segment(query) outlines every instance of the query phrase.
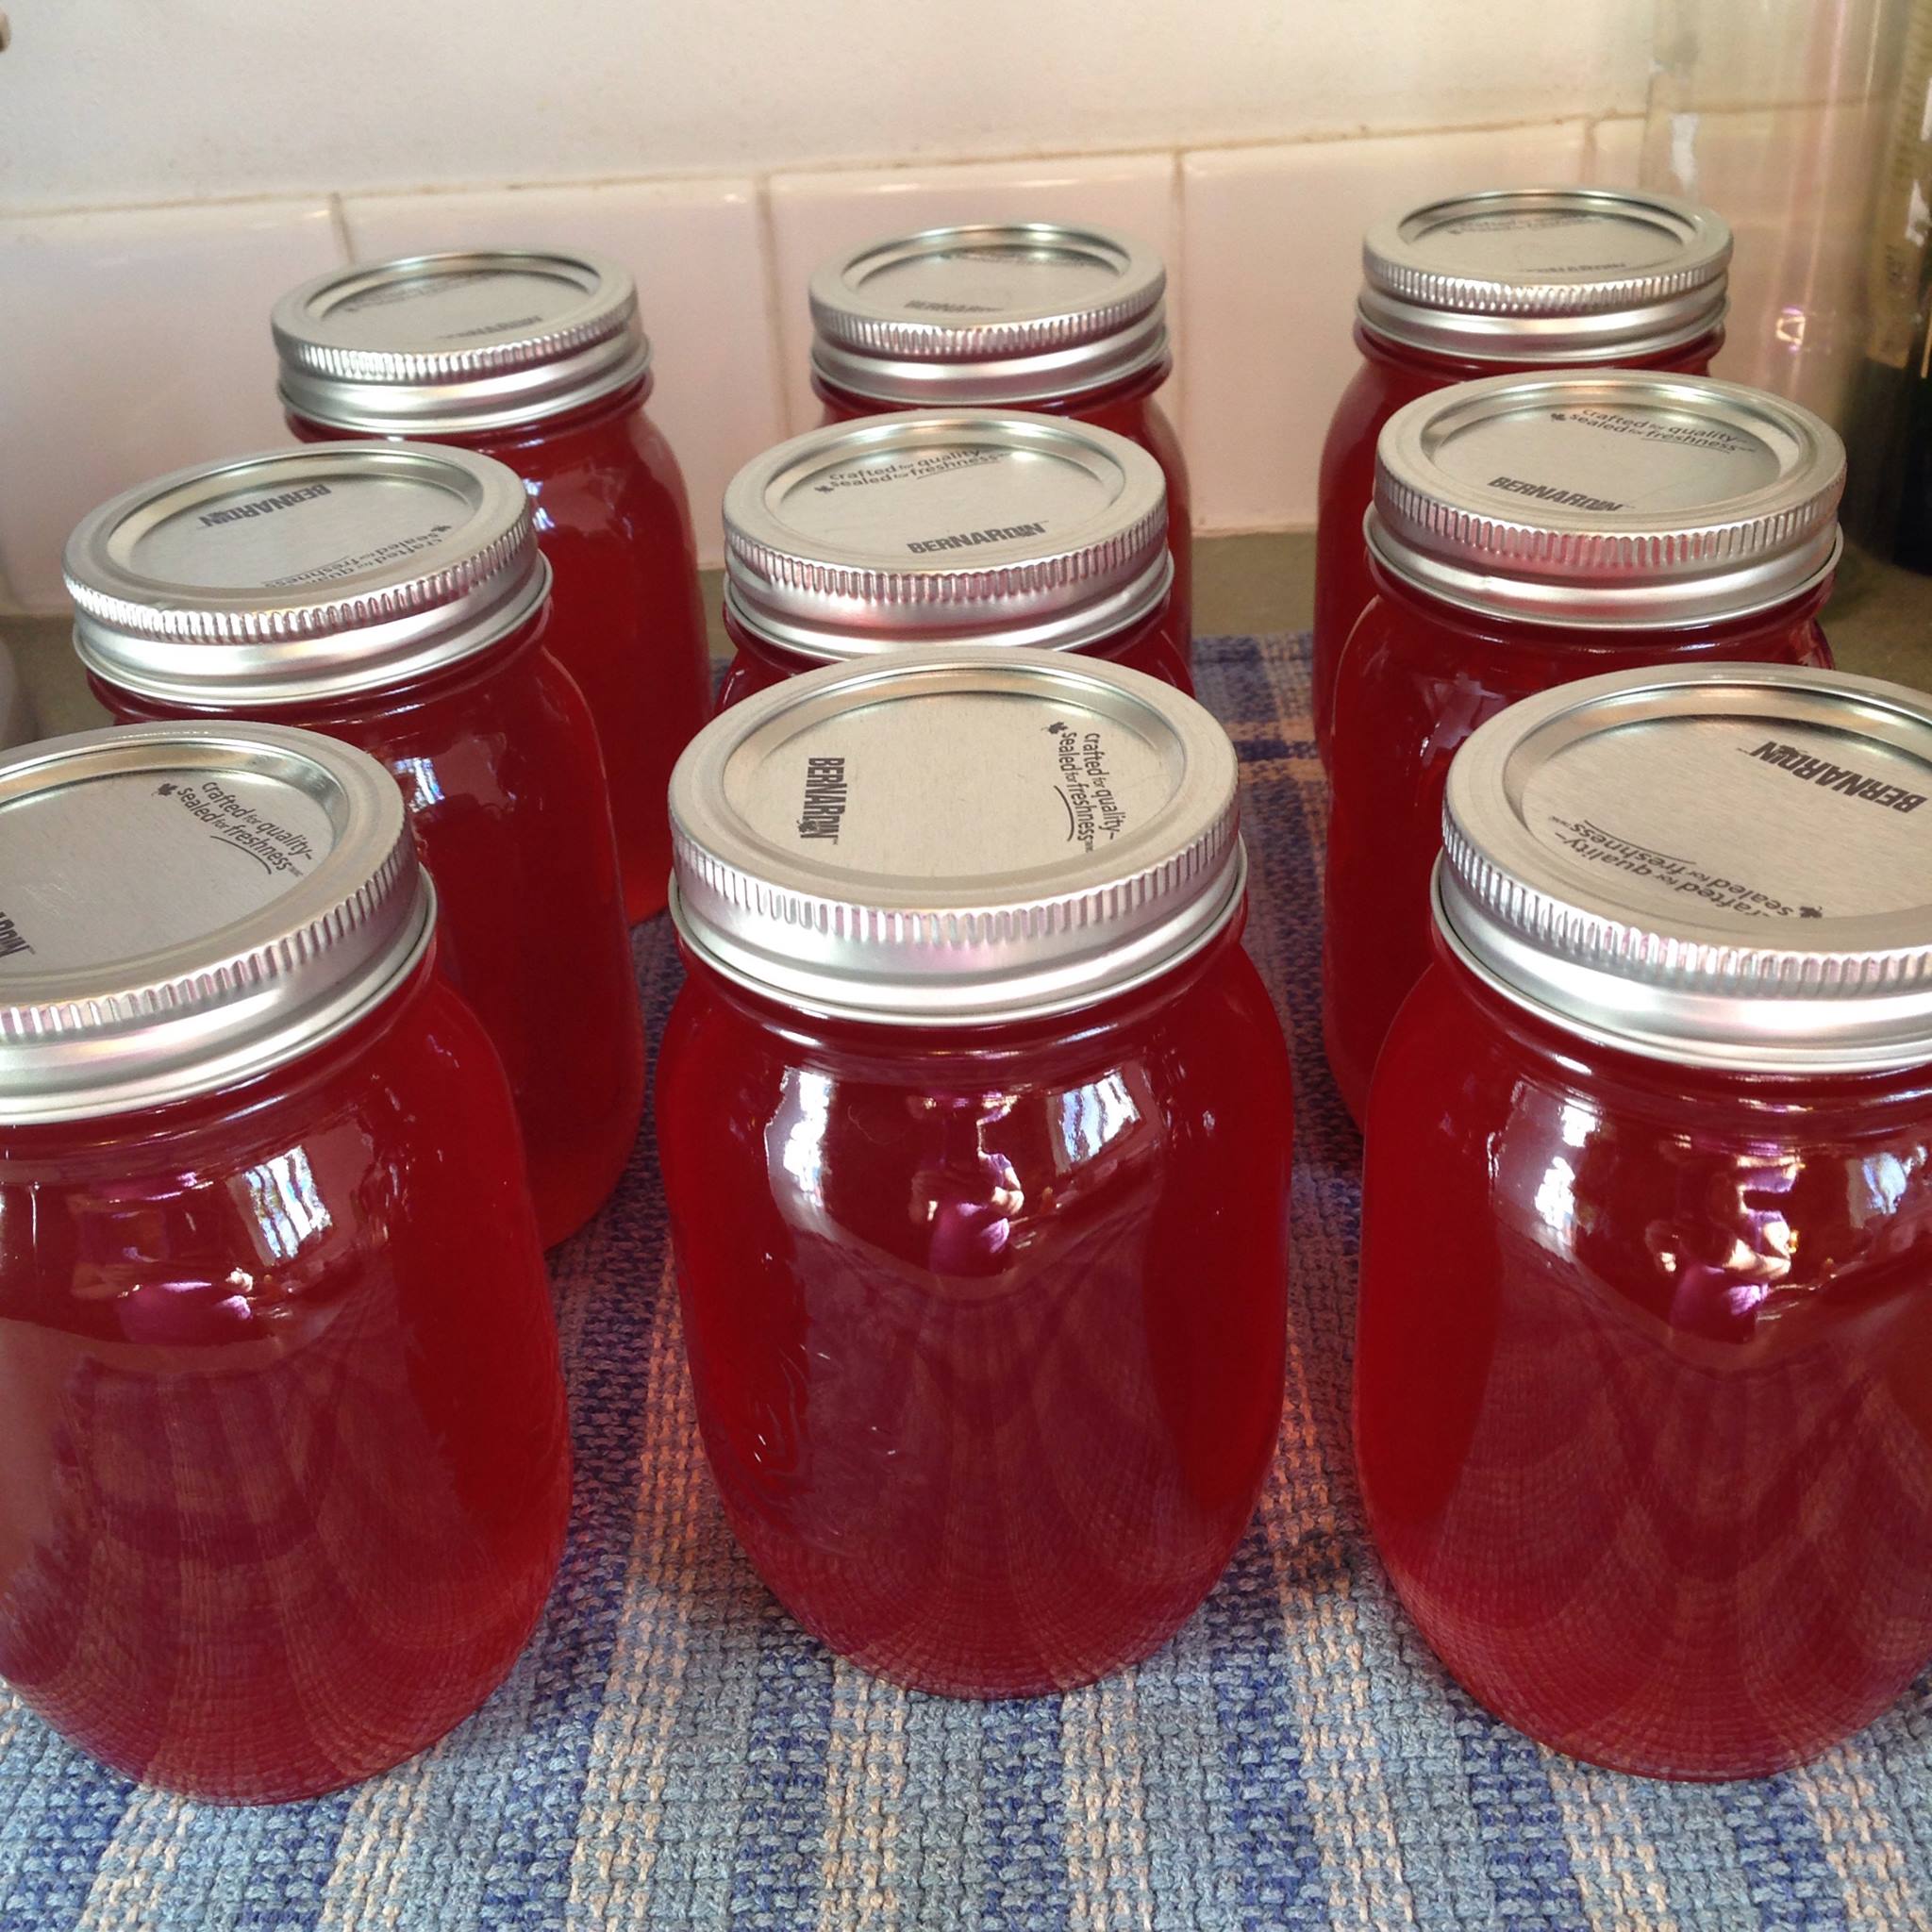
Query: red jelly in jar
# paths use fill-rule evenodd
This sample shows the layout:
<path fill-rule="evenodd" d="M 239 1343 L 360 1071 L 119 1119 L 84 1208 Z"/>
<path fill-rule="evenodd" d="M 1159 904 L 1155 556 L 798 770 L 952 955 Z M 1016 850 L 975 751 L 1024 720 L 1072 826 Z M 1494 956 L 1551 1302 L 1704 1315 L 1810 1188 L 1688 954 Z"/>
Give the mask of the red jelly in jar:
<path fill-rule="evenodd" d="M 678 865 L 672 906 L 690 971 L 665 1034 L 656 1102 L 688 1351 L 704 1443 L 731 1524 L 763 1579 L 808 1631 L 867 1670 L 941 1694 L 1042 1694 L 1118 1670 L 1166 1641 L 1215 1582 L 1247 1525 L 1277 1434 L 1284 1368 L 1291 1103 L 1287 1054 L 1269 997 L 1238 940 L 1246 903 L 1233 749 L 1208 712 L 1168 686 L 1122 667 L 1033 648 L 960 647 L 819 670 L 753 695 L 712 723 L 681 760 L 671 788 Z"/>
<path fill-rule="evenodd" d="M 441 254 L 333 271 L 283 297 L 273 314 L 288 422 L 301 439 L 406 438 L 455 443 L 497 458 L 521 475 L 556 576 L 548 646 L 581 687 L 600 733 L 630 920 L 661 910 L 671 861 L 663 795 L 676 754 L 709 713 L 710 674 L 686 487 L 673 452 L 645 411 L 652 385 L 650 346 L 641 328 L 632 276 L 613 260 L 573 253 L 520 248 Z"/>
<path fill-rule="evenodd" d="M 204 1799 L 254 1802 L 308 1797 L 389 1769 L 472 1713 L 512 1665 L 545 1601 L 565 1533 L 570 1468 L 556 1336 L 510 1098 L 487 1035 L 435 965 L 436 909 L 392 780 L 359 751 L 305 732 L 242 724 L 116 728 L 41 742 L 0 759 L 0 1674 L 46 1723 L 115 1771 Z"/>
<path fill-rule="evenodd" d="M 1325 764 L 1331 757 L 1339 665 L 1348 634 L 1374 593 L 1363 541 L 1363 519 L 1372 498 L 1378 435 L 1395 410 L 1442 387 L 1511 370 L 1618 365 L 1702 375 L 1722 343 L 1731 234 L 1712 210 L 1648 191 L 1563 188 L 1488 191 L 1426 204 L 1367 232 L 1355 335 L 1363 360 L 1331 420 L 1320 464 L 1311 697 L 1317 741 Z"/>
<path fill-rule="evenodd" d="M 1483 1704 L 1545 1745 L 1624 1771 L 1685 1779 L 1760 1776 L 1817 1755 L 1887 1709 L 1932 1658 L 1932 705 L 1920 691 L 1814 671 L 1749 664 L 1618 673 L 1531 698 L 1487 724 L 1458 755 L 1448 787 L 1435 962 L 1402 1011 L 1375 1075 L 1368 1125 L 1356 1388 L 1357 1447 L 1370 1526 L 1401 1599 L 1453 1674 Z"/>
<path fill-rule="evenodd" d="M 1376 1055 L 1397 1010 L 1430 958 L 1429 878 L 1440 841 L 1442 790 L 1456 748 L 1498 709 L 1555 685 L 1631 665 L 1703 659 L 1766 660 L 1819 666 L 1832 661 L 1818 620 L 1840 546 L 1835 512 L 1845 472 L 1841 441 L 1818 417 L 1779 398 L 1709 379 L 1605 372 L 1495 378 L 1438 392 L 1398 412 L 1384 429 L 1368 534 L 1377 590 L 1343 654 L 1326 852 L 1324 1023 L 1328 1062 L 1350 1110 L 1360 1122 Z"/>
<path fill-rule="evenodd" d="M 1191 636 L 1191 494 L 1181 441 L 1156 396 L 1173 368 L 1165 314 L 1165 268 L 1158 258 L 1124 235 L 1082 225 L 1014 223 L 944 227 L 876 242 L 823 266 L 810 280 L 813 382 L 830 424 L 888 409 L 965 406 L 1011 408 L 1067 416 L 1124 436 L 1151 453 L 1165 475 L 1174 607 L 1182 638 Z"/>
<path fill-rule="evenodd" d="M 534 539 L 528 501 L 514 474 L 489 458 L 443 446 L 330 444 L 274 452 L 178 473 L 123 494 L 83 521 L 65 556 L 78 649 L 100 697 L 120 720 L 257 716 L 325 732 L 371 752 L 395 774 L 441 897 L 445 963 L 497 1044 L 517 1102 L 540 1230 L 547 1246 L 576 1230 L 610 1192 L 628 1159 L 643 1104 L 644 1040 L 595 733 L 583 695 L 549 650 L 548 567 Z"/>
<path fill-rule="evenodd" d="M 1121 662 L 1191 692 L 1188 639 L 1173 608 L 1162 474 L 1153 458 L 1127 439 L 1058 418 L 997 411 L 909 411 L 823 428 L 772 449 L 739 472 L 725 491 L 725 626 L 738 649 L 721 693 L 721 708 L 815 665 L 941 642 L 980 641 L 1060 648 Z"/>

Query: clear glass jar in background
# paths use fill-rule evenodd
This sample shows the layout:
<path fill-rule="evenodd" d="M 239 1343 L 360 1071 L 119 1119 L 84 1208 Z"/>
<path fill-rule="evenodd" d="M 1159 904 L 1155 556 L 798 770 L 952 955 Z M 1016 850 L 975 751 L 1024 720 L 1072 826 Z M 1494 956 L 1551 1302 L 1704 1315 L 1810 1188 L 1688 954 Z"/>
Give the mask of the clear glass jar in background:
<path fill-rule="evenodd" d="M 1730 320 L 1717 375 L 1790 396 L 1842 429 L 1873 328 L 1874 255 L 1892 238 L 1874 235 L 1879 183 L 1896 162 L 1901 103 L 1915 136 L 1924 112 L 1924 75 L 1913 94 L 1907 53 L 1925 35 L 1923 0 L 1822 0 L 1816 5 L 1768 8 L 1759 0 L 1658 0 L 1653 75 L 1642 140 L 1641 177 L 1645 185 L 1697 198 L 1723 209 L 1737 236 Z"/>
<path fill-rule="evenodd" d="M 1067 1689 L 1128 1664 L 1167 1641 L 1214 1584 L 1245 1530 L 1273 1453 L 1284 1375 L 1291 1103 L 1286 1046 L 1265 987 L 1239 943 L 1246 895 L 1233 748 L 1208 712 L 1171 687 L 1120 666 L 1038 649 L 971 646 L 823 668 L 750 696 L 709 724 L 677 767 L 671 798 L 679 853 L 674 908 L 688 969 L 658 1060 L 658 1127 L 698 1419 L 728 1519 L 762 1578 L 808 1631 L 870 1672 L 941 1694 L 1015 1697 Z"/>
<path fill-rule="evenodd" d="M 523 477 L 541 543 L 556 568 L 549 647 L 583 690 L 601 739 L 630 920 L 661 910 L 671 861 L 663 794 L 675 756 L 710 711 L 710 674 L 689 503 L 675 458 L 645 410 L 654 379 L 630 274 L 604 258 L 534 249 L 454 252 L 335 271 L 293 291 L 275 306 L 274 324 L 288 423 L 302 441 L 362 438 L 419 439 L 458 444 L 496 458 Z"/>
<path fill-rule="evenodd" d="M 720 707 L 818 665 L 947 641 L 1045 646 L 1124 663 L 1191 692 L 1190 641 L 1173 604 L 1163 473 L 1138 443 L 1079 422 L 1015 411 L 961 410 L 898 411 L 822 428 L 773 448 L 739 471 L 724 493 L 724 625 L 738 651 L 720 692 Z"/>
<path fill-rule="evenodd" d="M 1459 752 L 1450 777 L 1436 900 L 1437 956 L 1390 1034 L 1369 1102 L 1355 1401 L 1356 1447 L 1369 1524 L 1397 1593 L 1450 1672 L 1485 1706 L 1544 1745 L 1628 1773 L 1696 1780 L 1767 1775 L 1824 1752 L 1886 1710 L 1932 1659 L 1932 704 L 1905 688 L 1802 669 L 1706 665 L 1614 674 L 1526 699 L 1486 724 Z"/>
<path fill-rule="evenodd" d="M 1429 880 L 1440 841 L 1442 791 L 1458 746 L 1493 713 L 1541 690 L 1621 666 L 1715 658 L 1829 665 L 1820 616 L 1840 549 L 1835 511 L 1845 475 L 1842 444 L 1826 424 L 1792 403 L 1708 378 L 1608 371 L 1496 377 L 1439 391 L 1401 409 L 1383 429 L 1368 538 L 1377 590 L 1341 656 L 1324 874 L 1324 1034 L 1329 1065 L 1353 1115 L 1362 1121 L 1374 1063 L 1391 1023 L 1430 958 Z"/>
<path fill-rule="evenodd" d="M 32 1710 L 117 1772 L 201 1798 L 254 1803 L 312 1796 L 389 1769 L 470 1714 L 508 1671 L 538 1618 L 562 1547 L 570 1484 L 557 1341 L 511 1100 L 489 1038 L 436 965 L 435 910 L 393 779 L 373 759 L 335 741 L 268 725 L 224 724 L 122 727 L 40 742 L 0 766 L 0 1672 Z"/>
<path fill-rule="evenodd" d="M 33 719 L 25 691 L 21 681 L 6 641 L 0 638 L 0 751 L 32 737 L 34 729 Z"/>
<path fill-rule="evenodd" d="M 1354 335 L 1363 361 L 1338 404 L 1324 443 L 1319 479 L 1310 701 L 1318 747 L 1325 764 L 1331 756 L 1338 671 L 1348 635 L 1374 593 L 1361 526 L 1373 495 L 1377 438 L 1391 414 L 1421 396 L 1456 383 L 1516 370 L 1634 366 L 1672 373 L 1705 374 L 1723 341 L 1731 234 L 1717 213 L 1671 197 L 1602 188 L 1523 188 L 1455 195 L 1383 222 L 1366 233 Z"/>
<path fill-rule="evenodd" d="M 329 443 L 190 469 L 125 493 L 82 521 L 66 550 L 77 649 L 99 698 L 119 720 L 263 717 L 328 733 L 377 757 L 394 774 L 441 895 L 446 963 L 500 1050 L 522 1121 L 539 1224 L 546 1246 L 575 1232 L 608 1197 L 627 1163 L 641 1113 L 646 1051 L 595 725 L 582 693 L 551 652 L 550 569 L 535 540 L 529 497 L 513 473 L 486 457 L 441 445 Z"/>
<path fill-rule="evenodd" d="M 1174 605 L 1183 636 L 1191 637 L 1191 495 L 1181 443 L 1157 395 L 1172 370 L 1165 306 L 1166 272 L 1158 257 L 1124 236 L 1087 225 L 1010 223 L 944 227 L 876 242 L 822 266 L 810 279 L 813 384 L 830 424 L 891 408 L 985 406 L 1068 415 L 1136 441 L 1158 461 L 1166 477 Z"/>

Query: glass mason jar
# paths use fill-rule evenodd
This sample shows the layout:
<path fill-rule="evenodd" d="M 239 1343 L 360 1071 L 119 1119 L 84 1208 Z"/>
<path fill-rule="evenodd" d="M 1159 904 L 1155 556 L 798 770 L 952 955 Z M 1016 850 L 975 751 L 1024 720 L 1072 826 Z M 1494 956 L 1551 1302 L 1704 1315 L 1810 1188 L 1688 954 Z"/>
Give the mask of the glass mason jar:
<path fill-rule="evenodd" d="M 551 1585 L 568 1516 L 568 1442 L 556 1337 L 510 1099 L 488 1037 L 435 966 L 435 908 L 394 784 L 375 762 L 334 741 L 273 726 L 159 724 L 43 741 L 0 761 L 0 1674 L 46 1723 L 115 1771 L 200 1798 L 252 1803 L 308 1797 L 381 1772 L 427 1745 L 481 1704 L 525 1643 Z"/>
<path fill-rule="evenodd" d="M 1123 235 L 1094 226 L 1036 222 L 950 226 L 879 241 L 822 266 L 811 277 L 812 376 L 828 425 L 893 408 L 998 407 L 1067 416 L 1128 438 L 1153 455 L 1165 475 L 1174 608 L 1181 636 L 1191 637 L 1191 493 L 1179 438 L 1156 395 L 1173 369 L 1165 315 L 1165 269 L 1158 257 Z"/>
<path fill-rule="evenodd" d="M 1331 760 L 1339 662 L 1350 631 L 1374 591 L 1361 531 L 1373 493 L 1378 434 L 1397 409 L 1449 385 L 1508 372 L 1616 365 L 1702 375 L 1722 344 L 1732 234 L 1713 211 L 1654 192 L 1601 188 L 1491 190 L 1426 204 L 1367 232 L 1355 332 L 1363 361 L 1338 405 L 1323 448 L 1319 479 L 1311 695 L 1317 743 L 1325 765 Z"/>
<path fill-rule="evenodd" d="M 1440 842 L 1442 789 L 1457 748 L 1494 712 L 1549 686 L 1630 665 L 1713 658 L 1830 665 L 1818 618 L 1841 545 L 1834 515 L 1845 467 L 1837 434 L 1801 407 L 1733 384 L 1615 371 L 1496 378 L 1439 392 L 1403 409 L 1384 427 L 1368 536 L 1378 591 L 1353 633 L 1341 665 L 1324 881 L 1324 1029 L 1329 1066 L 1355 1118 L 1360 1122 L 1377 1053 L 1402 1002 L 1430 958 L 1429 877 Z"/>
<path fill-rule="evenodd" d="M 724 493 L 725 627 L 738 650 L 720 694 L 720 708 L 817 665 L 940 642 L 1032 643 L 1123 662 L 1191 693 L 1188 640 L 1173 609 L 1163 478 L 1156 461 L 1128 440 L 1058 418 L 986 410 L 931 410 L 875 416 L 811 432 L 770 450 L 738 472 Z"/>
<path fill-rule="evenodd" d="M 1183 1623 L 1216 1580 L 1245 1529 L 1274 1449 L 1284 1370 L 1291 1102 L 1287 1053 L 1266 991 L 1238 941 L 1246 898 L 1233 748 L 1207 712 L 1171 688 L 1120 666 L 1032 648 L 955 647 L 820 670 L 747 697 L 693 741 L 672 781 L 678 859 L 672 905 L 689 969 L 663 1042 L 656 1102 L 689 1357 L 703 1441 L 731 1524 L 761 1576 L 808 1631 L 869 1671 L 943 1695 L 1026 1696 L 1086 1682 L 1150 1653 Z"/>
<path fill-rule="evenodd" d="M 66 550 L 77 648 L 102 700 L 120 720 L 262 717 L 328 733 L 374 755 L 394 774 L 441 896 L 445 962 L 502 1054 L 524 1130 L 539 1227 L 546 1246 L 575 1231 L 611 1191 L 627 1162 L 643 1105 L 644 1039 L 595 731 L 584 698 L 549 649 L 548 567 L 535 541 L 528 499 L 514 475 L 490 458 L 441 446 L 393 443 L 301 447 L 187 470 L 122 494 L 82 522 Z"/>
<path fill-rule="evenodd" d="M 498 458 L 521 476 L 556 577 L 548 646 L 583 690 L 600 735 L 630 921 L 662 909 L 671 859 L 663 794 L 675 756 L 710 711 L 710 672 L 687 491 L 674 453 L 645 410 L 654 379 L 630 274 L 606 258 L 537 249 L 463 251 L 336 270 L 293 291 L 276 305 L 273 321 L 287 422 L 302 441 L 379 438 L 450 442 Z"/>
<path fill-rule="evenodd" d="M 1932 705 L 1922 692 L 1831 674 L 1754 664 L 1622 672 L 1540 694 L 1492 720 L 1458 754 L 1448 788 L 1434 964 L 1403 1008 L 1374 1078 L 1367 1141 L 1354 1414 L 1368 1523 L 1400 1597 L 1451 1673 L 1486 1707 L 1551 1748 L 1630 1773 L 1693 1779 L 1766 1775 L 1824 1751 L 1883 1711 L 1932 1659 L 1932 870 L 1924 821 L 1932 788 Z"/>

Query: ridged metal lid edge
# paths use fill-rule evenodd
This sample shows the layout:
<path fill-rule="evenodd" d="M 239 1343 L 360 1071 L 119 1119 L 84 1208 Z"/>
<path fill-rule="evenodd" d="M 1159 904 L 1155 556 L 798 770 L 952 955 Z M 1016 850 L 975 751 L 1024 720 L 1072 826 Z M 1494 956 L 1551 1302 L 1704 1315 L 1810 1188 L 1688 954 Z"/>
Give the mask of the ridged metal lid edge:
<path fill-rule="evenodd" d="M 642 330 L 634 279 L 620 263 L 599 255 L 529 247 L 448 251 L 335 269 L 289 291 L 275 305 L 270 325 L 281 368 L 280 395 L 293 412 L 326 425 L 375 432 L 481 431 L 533 421 L 588 405 L 643 378 L 651 364 L 651 344 Z M 341 287 L 451 273 L 482 275 L 542 264 L 566 264 L 596 278 L 579 315 L 499 340 L 439 349 L 387 348 L 328 341 L 314 312 L 317 302 Z"/>
<path fill-rule="evenodd" d="M 1661 355 L 1714 331 L 1724 321 L 1732 240 L 1728 224 L 1707 208 L 1653 191 L 1568 187 L 1490 190 L 1435 199 L 1373 225 L 1364 236 L 1358 317 L 1370 332 L 1410 346 L 1472 358 L 1561 362 Z M 1627 221 L 1648 219 L 1673 227 L 1681 237 L 1678 257 L 1637 270 L 1617 265 L 1486 273 L 1436 266 L 1419 259 L 1406 229 L 1438 212 L 1466 220 L 1491 213 L 1596 215 Z"/>
<path fill-rule="evenodd" d="M 756 694 L 708 724 L 674 771 L 670 795 L 676 885 L 671 909 L 684 942 L 725 976 L 767 997 L 809 1012 L 890 1025 L 987 1024 L 1072 1010 L 1129 991 L 1182 963 L 1234 918 L 1243 896 L 1247 863 L 1240 837 L 1238 768 L 1232 747 L 1208 712 L 1168 686 L 1126 668 L 1026 648 L 955 646 L 909 651 L 866 666 L 832 665 Z M 879 704 L 887 694 L 927 697 L 947 693 L 1030 695 L 1107 716 L 1152 710 L 1174 729 L 1189 806 L 1186 834 L 1174 844 L 1148 832 L 1109 854 L 1097 879 L 1046 887 L 1037 867 L 1014 874 L 1015 892 L 1001 904 L 991 877 L 966 885 L 872 876 L 863 889 L 837 890 L 833 879 L 869 875 L 822 868 L 798 872 L 785 852 L 750 831 L 711 796 L 734 756 L 759 738 Z"/>
<path fill-rule="evenodd" d="M 88 514 L 71 534 L 63 555 L 63 578 L 75 609 L 75 642 L 83 663 L 109 682 L 146 696 L 218 706 L 242 701 L 288 702 L 378 688 L 446 668 L 494 643 L 534 616 L 548 593 L 550 570 L 538 543 L 527 493 L 514 473 L 490 458 L 446 445 L 392 443 L 323 444 L 262 452 L 183 469 L 125 491 Z M 340 593 L 305 594 L 299 587 L 208 585 L 149 575 L 122 553 L 121 536 L 154 519 L 162 506 L 233 489 L 303 489 L 328 474 L 336 480 L 411 475 L 460 480 L 482 540 L 447 561 L 418 569 L 421 551 L 361 569 Z"/>
<path fill-rule="evenodd" d="M 36 793 L 63 766 L 81 768 L 68 782 L 166 769 L 227 773 L 307 763 L 326 772 L 359 827 L 312 873 L 248 915 L 207 934 L 129 960 L 118 985 L 112 964 L 0 975 L 0 1121 L 24 1124 L 98 1117 L 190 1098 L 256 1077 L 325 1043 L 378 1005 L 419 961 L 435 927 L 435 901 L 392 776 L 365 753 L 318 735 L 253 722 L 229 725 L 212 722 L 119 726 L 40 741 L 0 760 L 0 807 Z"/>
<path fill-rule="evenodd" d="M 1805 724 L 1841 732 L 1830 707 L 1842 706 L 1882 733 L 1890 720 L 1932 759 L 1932 700 L 1881 680 L 1786 665 L 1705 664 L 1640 669 L 1581 680 L 1522 701 L 1478 728 L 1451 765 L 1433 892 L 1436 920 L 1452 950 L 1499 993 L 1562 1030 L 1651 1058 L 1767 1073 L 1877 1071 L 1932 1061 L 1932 906 L 1905 922 L 1891 912 L 1780 923 L 1768 927 L 1764 944 L 1691 918 L 1665 922 L 1615 900 L 1594 908 L 1524 875 L 1553 864 L 1514 816 L 1523 782 L 1510 769 L 1521 748 L 1544 738 L 1557 744 L 1584 715 L 1595 712 L 1599 728 L 1643 724 L 1674 704 L 1695 717 L 1728 691 L 1739 699 L 1725 722 L 1773 718 L 1790 726 L 1791 710 L 1816 710 Z M 1762 709 L 1756 695 L 1768 691 L 1784 709 Z M 1814 943 L 1790 943 L 1800 930 Z"/>

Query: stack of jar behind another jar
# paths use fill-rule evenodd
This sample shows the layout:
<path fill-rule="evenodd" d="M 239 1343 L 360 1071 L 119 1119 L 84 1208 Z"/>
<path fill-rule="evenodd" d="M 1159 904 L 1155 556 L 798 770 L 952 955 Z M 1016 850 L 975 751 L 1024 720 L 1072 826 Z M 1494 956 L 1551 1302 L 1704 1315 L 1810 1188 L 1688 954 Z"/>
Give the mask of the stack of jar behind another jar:
<path fill-rule="evenodd" d="M 628 1160 L 642 1107 L 645 1048 L 608 796 L 592 718 L 581 691 L 549 651 L 551 571 L 536 541 L 528 495 L 515 475 L 490 458 L 443 445 L 328 443 L 268 453 L 177 473 L 125 493 L 86 519 L 70 541 L 66 560 L 78 650 L 101 699 L 120 720 L 259 718 L 321 730 L 373 754 L 393 774 L 441 900 L 445 962 L 499 1050 L 522 1123 L 539 1228 L 546 1246 L 575 1231 L 608 1195 Z"/>
<path fill-rule="evenodd" d="M 1428 878 L 1439 847 L 1442 788 L 1456 749 L 1494 712 L 1547 688 L 1625 665 L 1728 659 L 1829 665 L 1820 617 L 1840 546 L 1835 512 L 1845 472 L 1842 443 L 1822 420 L 1779 398 L 1706 378 L 1608 372 L 1498 377 L 1436 391 L 1401 409 L 1382 429 L 1368 534 L 1375 595 L 1355 627 L 1341 663 L 1324 882 L 1324 1026 L 1328 1061 L 1348 1108 L 1360 1121 L 1381 1041 L 1429 958 Z"/>
<path fill-rule="evenodd" d="M 604 258 L 539 247 L 449 252 L 334 271 L 289 293 L 275 308 L 273 324 L 288 425 L 301 440 L 411 439 L 456 444 L 497 458 L 518 474 L 531 499 L 535 525 L 557 575 L 547 646 L 581 688 L 599 733 L 612 806 L 627 917 L 636 922 L 662 909 L 670 859 L 663 794 L 675 756 L 709 713 L 709 667 L 686 491 L 675 456 L 645 410 L 654 377 L 629 273 Z"/>
<path fill-rule="evenodd" d="M 1765 1775 L 1821 1753 L 1882 1712 L 1932 1659 L 1932 708 L 1923 693 L 1834 673 L 1758 663 L 1625 670 L 1530 697 L 1488 722 L 1457 754 L 1449 780 L 1434 902 L 1435 955 L 1383 1049 L 1369 1102 L 1354 1421 L 1367 1518 L 1398 1594 L 1452 1673 L 1486 1706 L 1544 1744 L 1620 1770 L 1683 1779 Z"/>
<path fill-rule="evenodd" d="M 1084 224 L 1017 222 L 948 226 L 876 241 L 821 266 L 811 278 L 812 378 L 829 425 L 897 408 L 1001 408 L 1056 414 L 1124 436 L 1155 457 L 1165 478 L 1174 574 L 1174 607 L 1183 639 L 1191 628 L 1191 496 L 1184 451 L 1157 394 L 1172 370 L 1164 265 L 1145 245 L 1113 231 Z"/>
<path fill-rule="evenodd" d="M 1362 536 L 1381 428 L 1399 408 L 1447 386 L 1513 371 L 1638 367 L 1674 375 L 1706 375 L 1722 341 L 1732 236 L 1715 212 L 1654 192 L 1570 187 L 1486 191 L 1433 201 L 1371 228 L 1362 243 L 1363 282 L 1354 332 L 1363 363 L 1338 405 L 1320 457 L 1311 706 L 1324 763 L 1331 761 L 1341 658 L 1350 631 L 1374 592 Z"/>

